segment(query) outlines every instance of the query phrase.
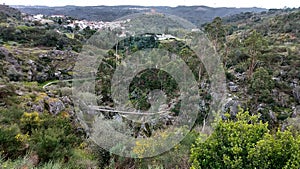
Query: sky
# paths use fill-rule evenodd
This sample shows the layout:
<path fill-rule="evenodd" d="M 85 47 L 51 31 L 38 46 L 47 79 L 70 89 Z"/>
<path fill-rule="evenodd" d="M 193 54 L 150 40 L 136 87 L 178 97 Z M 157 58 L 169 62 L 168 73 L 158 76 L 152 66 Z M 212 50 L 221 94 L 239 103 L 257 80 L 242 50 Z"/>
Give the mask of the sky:
<path fill-rule="evenodd" d="M 4 3 L 8 5 L 34 5 L 57 6 L 73 5 L 82 6 L 88 6 L 107 5 L 111 6 L 116 5 L 130 5 L 153 6 L 172 6 L 174 7 L 180 5 L 188 6 L 197 5 L 203 5 L 213 7 L 256 7 L 269 8 L 267 9 L 273 8 L 296 7 L 296 8 L 300 7 L 300 0 L 0 0 L 0 4 Z"/>

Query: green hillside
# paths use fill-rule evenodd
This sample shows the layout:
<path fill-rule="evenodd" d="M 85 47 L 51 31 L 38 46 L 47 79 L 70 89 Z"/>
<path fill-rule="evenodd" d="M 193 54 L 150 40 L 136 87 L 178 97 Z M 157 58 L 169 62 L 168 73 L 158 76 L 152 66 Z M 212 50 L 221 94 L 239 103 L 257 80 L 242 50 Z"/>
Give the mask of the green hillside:
<path fill-rule="evenodd" d="M 215 9 L 207 7 L 194 7 L 158 8 L 155 12 L 143 14 L 144 22 L 133 20 L 106 22 L 83 21 L 76 15 L 90 15 L 82 12 L 82 8 L 71 6 L 57 8 L 66 16 L 50 16 L 52 8 L 45 7 L 25 8 L 21 11 L 39 11 L 47 9 L 42 17 L 22 13 L 16 9 L 0 4 L 0 169 L 90 168 L 147 168 L 151 169 L 172 168 L 246 168 L 300 168 L 300 127 L 298 123 L 300 118 L 300 34 L 299 29 L 300 9 L 271 9 L 267 11 L 258 9 L 253 12 L 242 9 Z M 104 11 L 118 9 L 124 15 L 129 13 L 126 7 L 106 7 L 100 15 L 110 21 L 120 16 L 114 11 Z M 110 135 L 119 138 L 119 134 L 109 133 L 111 128 L 135 140 L 128 150 L 126 139 L 120 137 L 121 142 L 110 140 Z M 167 15 L 162 13 L 177 14 L 193 22 L 197 27 L 182 21 L 171 22 Z M 215 77 L 210 74 L 222 70 L 227 81 L 214 92 L 214 81 L 222 81 L 222 77 Z M 208 53 L 212 51 L 217 52 L 220 58 L 215 60 L 216 55 L 205 56 L 201 61 L 197 55 L 197 49 L 204 49 Z M 112 148 L 108 150 L 95 143 L 96 139 L 107 141 Z M 193 37 L 204 37 L 211 46 L 199 45 Z M 121 95 L 123 90 L 128 93 L 123 100 L 114 101 L 114 95 Z M 103 130 L 94 138 L 91 128 L 95 125 Z M 152 68 L 139 72 L 139 66 L 142 62 Z M 171 149 L 153 157 L 146 156 L 161 151 L 171 145 Z M 174 135 L 183 135 L 188 133 L 179 143 L 174 140 Z M 194 13 L 202 10 L 209 11 L 202 18 Z M 136 32 L 150 31 L 146 33 L 134 33 L 131 25 L 138 25 L 140 29 L 135 29 Z M 133 109 L 115 110 L 114 107 L 122 108 L 132 104 Z M 158 24 L 161 19 L 165 23 L 156 28 L 148 26 Z M 99 111 L 91 110 L 89 105 L 98 105 Z M 185 28 L 193 30 L 188 32 L 179 28 L 183 22 Z M 212 68 L 205 65 L 215 58 Z M 151 59 L 144 52 L 152 50 Z M 213 104 L 220 104 L 217 110 L 212 109 Z M 169 71 L 156 68 L 164 65 Z M 198 110 L 190 112 L 195 103 Z M 147 116 L 143 116 L 145 111 L 152 111 Z M 131 79 L 123 74 L 135 75 Z M 129 81 L 128 88 L 121 88 Z M 186 64 L 190 70 L 186 70 L 182 63 Z M 186 75 L 194 75 L 191 81 Z M 114 91 L 115 86 L 120 87 L 118 92 Z M 156 29 L 164 31 L 157 33 L 153 33 Z M 144 57 L 136 59 L 137 53 Z M 130 154 L 126 158 L 119 154 Z M 210 116 L 217 116 L 210 122 Z M 118 79 L 117 83 L 113 83 L 113 78 Z M 183 113 L 181 107 L 187 108 Z M 183 79 L 182 83 L 176 80 Z M 78 64 L 85 63 L 90 66 Z M 173 76 L 170 72 L 176 72 Z"/>

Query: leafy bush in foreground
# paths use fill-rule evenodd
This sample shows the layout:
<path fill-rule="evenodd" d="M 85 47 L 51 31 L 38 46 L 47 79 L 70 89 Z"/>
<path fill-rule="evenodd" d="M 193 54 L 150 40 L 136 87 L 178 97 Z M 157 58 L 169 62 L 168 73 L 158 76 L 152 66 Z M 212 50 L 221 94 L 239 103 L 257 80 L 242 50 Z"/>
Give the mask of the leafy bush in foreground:
<path fill-rule="evenodd" d="M 209 168 L 239 168 L 243 169 L 262 168 L 264 169 L 271 168 L 277 169 L 282 168 L 300 168 L 300 137 L 294 137 L 290 131 L 277 131 L 273 136 L 268 129 L 268 124 L 260 122 L 258 116 L 250 116 L 248 112 L 239 111 L 237 118 L 238 119 L 221 121 L 218 123 L 214 132 L 204 143 L 199 137 L 196 144 L 192 146 L 190 160 L 192 163 L 192 169 Z"/>

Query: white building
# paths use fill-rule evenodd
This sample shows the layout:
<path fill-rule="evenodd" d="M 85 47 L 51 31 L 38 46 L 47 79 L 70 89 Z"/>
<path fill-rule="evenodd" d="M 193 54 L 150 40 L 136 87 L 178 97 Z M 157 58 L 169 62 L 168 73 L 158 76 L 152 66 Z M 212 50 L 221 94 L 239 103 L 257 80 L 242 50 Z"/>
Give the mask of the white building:
<path fill-rule="evenodd" d="M 159 39 L 157 40 L 163 40 L 172 39 L 176 39 L 176 37 L 169 34 L 158 34 L 155 36 Z"/>
<path fill-rule="evenodd" d="M 40 20 L 44 17 L 43 16 L 42 14 L 37 14 L 39 15 L 35 15 L 32 17 L 36 20 Z"/>

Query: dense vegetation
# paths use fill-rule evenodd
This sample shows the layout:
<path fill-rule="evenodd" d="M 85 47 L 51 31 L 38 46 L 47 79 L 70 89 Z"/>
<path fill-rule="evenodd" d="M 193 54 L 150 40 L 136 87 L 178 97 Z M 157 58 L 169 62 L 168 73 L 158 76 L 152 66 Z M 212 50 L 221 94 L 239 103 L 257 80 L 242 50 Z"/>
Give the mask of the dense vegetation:
<path fill-rule="evenodd" d="M 166 49 L 165 59 L 172 56 L 168 53 L 174 53 L 181 57 L 190 68 L 198 83 L 201 102 L 196 123 L 186 137 L 169 151 L 151 158 L 140 158 L 149 152 L 149 144 L 160 146 L 153 137 L 168 139 L 168 129 L 172 128 L 173 118 L 178 116 L 180 104 L 175 101 L 179 94 L 178 84 L 166 71 L 151 69 L 141 72 L 133 78 L 129 88 L 129 99 L 137 110 L 148 110 L 152 103 L 146 98 L 152 90 L 159 89 L 164 91 L 168 101 L 174 101 L 170 110 L 172 114 L 165 116 L 154 123 L 135 123 L 122 118 L 124 126 L 117 119 L 118 113 L 102 113 L 105 119 L 110 120 L 114 126 L 128 128 L 132 137 L 148 138 L 148 142 L 136 142 L 133 148 L 132 158 L 118 156 L 100 147 L 89 139 L 89 132 L 80 122 L 73 103 L 71 79 L 75 76 L 74 66 L 84 43 L 97 31 L 88 27 L 84 29 L 67 27 L 64 26 L 76 19 L 71 17 L 61 18 L 44 18 L 52 21 L 51 24 L 23 19 L 19 11 L 1 4 L 0 9 L 0 149 L 0 168 L 168 168 L 300 168 L 300 128 L 299 124 L 300 102 L 300 55 L 299 9 L 270 10 L 259 13 L 246 12 L 223 18 L 217 17 L 211 22 L 205 24 L 201 27 L 211 42 L 213 47 L 220 55 L 226 74 L 228 94 L 225 105 L 219 110 L 221 117 L 213 122 L 213 130 L 205 128 L 205 118 L 209 113 L 209 107 L 213 96 L 208 92 L 210 80 L 206 71 L 184 39 L 172 38 L 158 41 L 155 34 L 144 34 L 124 39 L 108 50 L 99 52 L 105 53 L 104 61 L 96 75 L 96 83 L 97 103 L 109 107 L 114 105 L 111 96 L 111 79 L 117 65 L 125 58 L 137 51 L 149 48 Z M 165 33 L 169 34 L 176 25 L 166 25 Z M 151 15 L 151 21 L 155 22 L 157 17 L 164 17 L 164 15 Z M 104 43 L 109 39 L 104 35 L 99 43 Z M 112 148 L 122 151 L 122 145 L 116 145 Z M 112 29 L 111 33 L 120 33 L 119 29 Z M 93 97 L 84 92 L 84 97 Z M 185 10 L 179 7 L 174 11 Z M 90 51 L 90 55 L 97 54 Z"/>

